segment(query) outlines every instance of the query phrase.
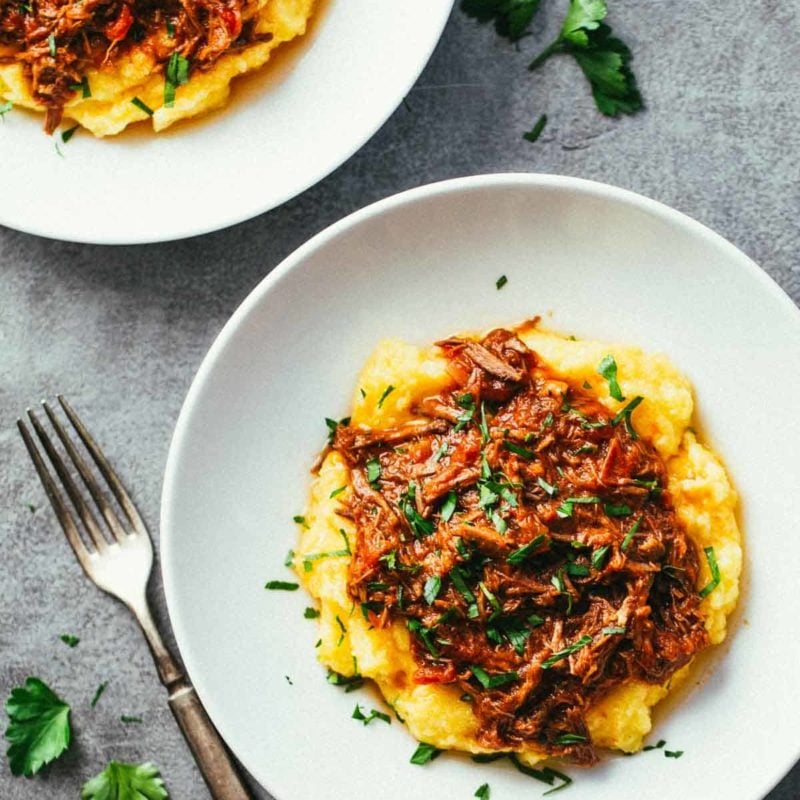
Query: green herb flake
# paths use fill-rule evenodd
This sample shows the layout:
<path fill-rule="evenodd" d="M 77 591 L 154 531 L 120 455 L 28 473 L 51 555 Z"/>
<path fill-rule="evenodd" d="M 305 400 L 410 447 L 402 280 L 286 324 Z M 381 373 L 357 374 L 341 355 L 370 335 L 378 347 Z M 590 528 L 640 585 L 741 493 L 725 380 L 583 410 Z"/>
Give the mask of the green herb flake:
<path fill-rule="evenodd" d="M 556 745 L 566 746 L 574 744 L 583 743 L 588 741 L 586 737 L 578 734 L 568 733 L 558 736 L 555 740 Z"/>
<path fill-rule="evenodd" d="M 583 635 L 574 643 L 554 653 L 548 658 L 543 661 L 541 665 L 541 669 L 549 669 L 557 663 L 583 648 L 592 642 L 592 637 L 588 635 Z"/>
<path fill-rule="evenodd" d="M 72 648 L 76 647 L 80 641 L 79 637 L 73 635 L 67 634 L 63 634 L 58 638 L 65 644 L 69 647 Z"/>
<path fill-rule="evenodd" d="M 508 280 L 505 275 L 501 275 L 496 282 L 496 289 L 499 290 L 503 288 L 507 284 Z"/>
<path fill-rule="evenodd" d="M 602 628 L 601 633 L 604 635 L 623 635 L 626 633 L 626 629 L 624 627 L 616 626 L 610 626 Z"/>
<path fill-rule="evenodd" d="M 168 20 L 166 23 L 166 27 L 167 35 L 171 38 L 175 38 L 175 26 L 173 20 Z"/>
<path fill-rule="evenodd" d="M 597 368 L 597 372 L 607 381 L 610 395 L 614 399 L 621 402 L 626 400 L 619 385 L 617 376 L 618 370 L 615 359 L 609 354 L 603 358 Z"/>
<path fill-rule="evenodd" d="M 479 800 L 490 800 L 490 788 L 488 783 L 484 783 L 477 789 L 473 796 Z"/>
<path fill-rule="evenodd" d="M 655 745 L 648 745 L 642 748 L 643 752 L 652 751 L 650 750 L 660 749 L 664 747 L 666 743 L 664 739 L 658 741 Z"/>
<path fill-rule="evenodd" d="M 449 576 L 455 587 L 469 605 L 475 604 L 476 600 L 474 595 L 467 585 L 465 576 L 460 567 L 456 566 L 450 570 Z"/>
<path fill-rule="evenodd" d="M 554 416 L 552 412 L 548 412 L 544 419 L 542 423 L 542 427 L 545 428 L 551 427 L 554 423 Z"/>
<path fill-rule="evenodd" d="M 591 563 L 593 568 L 598 571 L 602 569 L 604 565 L 606 557 L 609 551 L 610 547 L 609 545 L 605 545 L 593 551 L 591 558 Z"/>
<path fill-rule="evenodd" d="M 514 753 L 510 753 L 509 758 L 516 769 L 523 774 L 533 778 L 550 786 L 555 787 L 543 793 L 548 795 L 567 787 L 573 781 L 570 777 L 550 767 L 546 767 L 542 769 L 537 769 L 523 764 Z M 560 785 L 554 786 L 556 780 L 561 781 Z"/>
<path fill-rule="evenodd" d="M 343 493 L 347 488 L 346 484 L 332 491 L 331 492 L 329 496 L 332 499 Z"/>
<path fill-rule="evenodd" d="M 640 396 L 636 396 L 622 409 L 614 416 L 611 422 L 612 426 L 617 426 L 620 422 L 624 421 L 626 428 L 632 439 L 638 439 L 638 435 L 632 425 L 631 414 L 638 406 L 642 402 L 644 398 Z"/>
<path fill-rule="evenodd" d="M 57 53 L 57 47 L 55 35 L 54 33 L 50 33 L 47 40 L 48 44 L 49 53 L 51 57 L 55 57 Z"/>
<path fill-rule="evenodd" d="M 410 759 L 410 764 L 420 765 L 424 765 L 432 761 L 440 755 L 442 751 L 434 746 L 426 743 L 420 742 Z"/>
<path fill-rule="evenodd" d="M 629 530 L 623 539 L 620 548 L 622 552 L 626 552 L 632 541 L 634 536 L 638 531 L 642 521 L 643 517 L 639 517 Z"/>
<path fill-rule="evenodd" d="M 296 591 L 299 587 L 299 583 L 276 580 L 271 580 L 266 583 L 264 588 L 270 590 Z"/>
<path fill-rule="evenodd" d="M 165 72 L 164 99 L 164 106 L 169 108 L 174 106 L 177 86 L 188 84 L 189 76 L 189 60 L 177 52 L 173 52 L 168 61 Z"/>
<path fill-rule="evenodd" d="M 442 583 L 440 576 L 436 575 L 432 575 L 425 582 L 423 593 L 424 598 L 428 605 L 432 605 L 440 592 Z"/>
<path fill-rule="evenodd" d="M 531 143 L 535 143 L 539 138 L 541 134 L 544 130 L 547 124 L 548 120 L 547 114 L 542 113 L 530 131 L 523 133 L 523 138 Z"/>
<path fill-rule="evenodd" d="M 76 92 L 80 92 L 83 99 L 89 98 L 92 96 L 90 87 L 87 76 L 83 76 L 80 83 L 74 83 L 69 85 L 69 89 Z"/>
<path fill-rule="evenodd" d="M 549 483 L 542 477 L 538 477 L 537 482 L 538 486 L 544 490 L 550 497 L 554 497 L 558 492 L 558 488 L 555 486 Z"/>
<path fill-rule="evenodd" d="M 329 669 L 327 676 L 327 683 L 341 687 L 345 689 L 345 693 L 349 693 L 358 689 L 364 685 L 364 679 L 360 674 L 356 673 L 350 676 L 346 676 Z"/>
<path fill-rule="evenodd" d="M 704 547 L 704 551 L 711 575 L 711 579 L 699 592 L 699 597 L 704 598 L 710 594 L 719 584 L 721 580 L 721 575 L 715 554 L 714 547 Z"/>
<path fill-rule="evenodd" d="M 603 507 L 606 514 L 611 517 L 624 517 L 631 516 L 633 512 L 631 508 L 626 504 L 617 504 L 605 503 Z"/>
<path fill-rule="evenodd" d="M 304 611 L 304 619 L 315 619 L 320 617 L 320 611 L 312 607 L 307 607 Z"/>
<path fill-rule="evenodd" d="M 143 724 L 143 718 L 138 716 L 120 715 L 120 721 L 125 724 Z"/>
<path fill-rule="evenodd" d="M 527 448 L 521 446 L 513 442 L 508 441 L 504 441 L 502 445 L 503 449 L 513 453 L 523 458 L 530 460 L 535 458 L 535 452 Z"/>
<path fill-rule="evenodd" d="M 518 680 L 520 675 L 515 671 L 512 671 L 491 675 L 477 665 L 470 665 L 469 668 L 473 675 L 483 687 L 485 689 L 494 689 L 508 684 Z"/>
<path fill-rule="evenodd" d="M 545 539 L 544 535 L 540 534 L 527 544 L 510 553 L 505 560 L 513 566 L 517 566 L 523 563 L 526 559 L 532 555 L 534 551 L 544 543 Z"/>
<path fill-rule="evenodd" d="M 130 102 L 142 111 L 149 116 L 153 116 L 154 112 L 151 108 L 144 103 L 140 98 L 134 96 Z"/>
<path fill-rule="evenodd" d="M 391 724 L 391 719 L 388 715 L 373 708 L 368 715 L 365 715 L 362 710 L 360 704 L 356 704 L 355 708 L 352 714 L 352 718 L 362 722 L 366 726 L 376 719 L 383 721 L 387 724 Z"/>
<path fill-rule="evenodd" d="M 380 409 L 382 408 L 384 402 L 387 398 L 396 388 L 392 385 L 388 385 L 379 398 L 377 404 L 377 408 Z"/>
<path fill-rule="evenodd" d="M 448 522 L 452 517 L 457 505 L 457 495 L 455 491 L 450 491 L 440 509 L 440 515 L 443 522 Z"/>
<path fill-rule="evenodd" d="M 368 482 L 372 484 L 376 483 L 380 477 L 381 473 L 381 468 L 380 461 L 376 458 L 371 458 L 366 463 L 366 474 Z"/>
<path fill-rule="evenodd" d="M 23 687 L 13 687 L 4 707 L 10 720 L 5 735 L 10 744 L 7 753 L 11 774 L 32 777 L 44 766 L 60 756 L 69 747 L 71 739 L 70 707 L 62 700 L 39 678 L 29 676 Z"/>
<path fill-rule="evenodd" d="M 301 525 L 308 530 L 308 524 L 305 517 L 301 515 L 297 515 L 293 517 L 293 521 L 297 524 Z"/>
<path fill-rule="evenodd" d="M 664 755 L 668 758 L 672 758 L 676 759 L 681 757 L 684 753 L 684 751 L 676 751 L 664 750 Z"/>
<path fill-rule="evenodd" d="M 496 30 L 499 35 L 514 41 L 523 36 L 539 6 L 541 0 L 462 0 L 461 9 L 469 16 L 474 18 L 481 23 L 493 21 Z"/>
<path fill-rule="evenodd" d="M 109 682 L 106 681 L 99 684 L 91 701 L 91 707 L 94 708 L 102 695 L 105 691 Z"/>
<path fill-rule="evenodd" d="M 417 511 L 415 503 L 416 497 L 416 483 L 410 482 L 405 493 L 400 497 L 400 507 L 409 524 L 410 528 L 417 538 L 421 538 L 429 535 L 433 533 L 435 526 L 433 521 L 425 518 Z"/>

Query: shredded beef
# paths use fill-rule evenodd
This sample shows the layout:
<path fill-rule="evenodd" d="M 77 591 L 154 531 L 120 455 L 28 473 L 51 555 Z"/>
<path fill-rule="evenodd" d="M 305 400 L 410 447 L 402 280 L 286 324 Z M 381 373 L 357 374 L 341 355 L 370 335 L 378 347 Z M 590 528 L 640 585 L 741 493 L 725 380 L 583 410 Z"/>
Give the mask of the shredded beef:
<path fill-rule="evenodd" d="M 528 745 L 587 766 L 598 759 L 586 722 L 587 709 L 614 687 L 633 679 L 662 684 L 708 643 L 697 592 L 698 560 L 696 549 L 678 520 L 666 484 L 665 465 L 651 445 L 637 436 L 627 413 L 613 417 L 588 391 L 571 385 L 543 366 L 514 333 L 496 329 L 480 342 L 454 338 L 438 343 L 448 358 L 453 387 L 420 403 L 415 412 L 430 419 L 391 430 L 367 430 L 346 425 L 338 427 L 333 444 L 351 467 L 353 496 L 346 511 L 357 527 L 348 589 L 374 627 L 402 619 L 409 627 L 418 683 L 453 684 L 470 704 L 479 723 L 478 741 L 489 749 L 506 750 Z"/>
<path fill-rule="evenodd" d="M 46 108 L 45 129 L 51 134 L 61 120 L 64 103 L 83 90 L 86 71 L 107 64 L 134 47 L 142 48 L 151 54 L 159 64 L 165 65 L 175 52 L 190 61 L 192 69 L 208 67 L 227 51 L 270 36 L 255 33 L 254 16 L 257 9 L 253 0 L 0 0 L 0 61 L 21 63 L 34 97 Z"/>

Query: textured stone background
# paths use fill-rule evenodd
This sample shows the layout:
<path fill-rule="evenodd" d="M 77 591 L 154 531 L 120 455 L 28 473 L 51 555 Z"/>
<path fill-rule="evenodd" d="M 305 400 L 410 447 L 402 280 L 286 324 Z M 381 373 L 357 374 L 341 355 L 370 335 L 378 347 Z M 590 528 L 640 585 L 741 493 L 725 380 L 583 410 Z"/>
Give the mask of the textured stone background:
<path fill-rule="evenodd" d="M 143 513 L 155 529 L 163 469 L 173 425 L 196 368 L 220 327 L 253 286 L 279 261 L 318 230 L 371 201 L 426 182 L 475 173 L 517 170 L 568 174 L 613 183 L 672 205 L 715 229 L 753 257 L 798 303 L 800 296 L 798 256 L 800 77 L 800 4 L 772 0 L 675 3 L 662 0 L 613 0 L 610 21 L 636 53 L 635 68 L 649 108 L 637 117 L 611 121 L 595 112 L 585 83 L 571 62 L 555 58 L 535 75 L 526 74 L 524 54 L 549 40 L 558 26 L 563 0 L 543 3 L 533 36 L 521 43 L 522 54 L 455 10 L 437 52 L 404 105 L 357 155 L 320 184 L 284 206 L 233 229 L 168 245 L 110 248 L 53 242 L 0 228 L 0 493 L 3 511 L 0 542 L 0 696 L 31 674 L 40 675 L 74 706 L 75 744 L 67 755 L 34 781 L 11 777 L 4 760 L 0 764 L 0 798 L 78 798 L 80 785 L 110 759 L 158 761 L 175 800 L 209 797 L 168 711 L 143 640 L 128 613 L 84 580 L 60 534 L 13 426 L 14 419 L 28 404 L 61 390 L 78 406 L 130 487 Z M 800 798 L 799 766 L 769 796 L 770 800 Z M 540 141 L 532 146 L 519 136 L 545 110 L 551 121 Z M 172 642 L 158 576 L 150 585 L 155 614 Z M 88 703 L 101 680 L 109 685 L 95 710 Z M 65 631 L 82 637 L 73 651 L 57 639 Z M 120 714 L 142 715 L 142 725 L 121 725 Z"/>

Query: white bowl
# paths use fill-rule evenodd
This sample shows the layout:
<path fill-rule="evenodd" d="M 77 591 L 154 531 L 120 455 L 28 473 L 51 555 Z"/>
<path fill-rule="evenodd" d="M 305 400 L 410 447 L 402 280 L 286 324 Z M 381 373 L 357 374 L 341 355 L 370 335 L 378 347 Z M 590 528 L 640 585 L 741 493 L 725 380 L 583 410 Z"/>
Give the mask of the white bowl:
<path fill-rule="evenodd" d="M 462 330 L 514 322 L 553 311 L 547 325 L 583 337 L 623 341 L 666 352 L 694 383 L 702 432 L 723 456 L 741 496 L 741 522 L 746 540 L 746 586 L 728 641 L 690 689 L 657 715 L 653 736 L 685 754 L 678 760 L 664 758 L 661 750 L 608 761 L 591 771 L 572 770 L 571 800 L 664 798 L 753 800 L 766 794 L 799 756 L 800 695 L 797 686 L 800 550 L 796 529 L 799 516 L 800 313 L 782 291 L 747 257 L 702 225 L 651 200 L 609 186 L 556 176 L 502 175 L 469 178 L 421 187 L 363 209 L 314 237 L 269 274 L 234 314 L 204 360 L 182 410 L 168 460 L 163 498 L 162 541 L 165 587 L 174 630 L 191 677 L 216 725 L 241 761 L 278 799 L 468 797 L 487 780 L 495 799 L 535 796 L 545 788 L 501 762 L 481 766 L 449 754 L 422 768 L 407 763 L 416 744 L 400 724 L 363 726 L 349 718 L 360 693 L 346 694 L 328 684 L 315 658 L 316 623 L 304 620 L 305 594 L 263 591 L 266 579 L 293 577 L 281 564 L 296 535 L 291 519 L 303 509 L 311 464 L 325 437 L 324 416 L 344 417 L 354 379 L 366 355 L 381 337 L 396 336 L 423 343 Z M 494 283 L 502 273 L 509 283 L 499 292 Z"/>
<path fill-rule="evenodd" d="M 322 179 L 354 153 L 376 132 L 402 100 L 426 65 L 447 19 L 454 0 L 407 0 L 391 3 L 368 0 L 320 0 L 319 16 L 307 38 L 291 44 L 289 54 L 276 50 L 277 65 L 268 64 L 258 74 L 244 79 L 247 85 L 235 82 L 231 107 L 198 121 L 180 124 L 158 136 L 145 130 L 129 130 L 116 139 L 97 140 L 81 130 L 57 153 L 54 140 L 42 133 L 42 117 L 13 109 L 0 125 L 0 149 L 3 166 L 3 190 L 0 194 L 0 224 L 43 236 L 74 241 L 109 244 L 154 242 L 192 236 L 231 225 L 276 207 Z"/>

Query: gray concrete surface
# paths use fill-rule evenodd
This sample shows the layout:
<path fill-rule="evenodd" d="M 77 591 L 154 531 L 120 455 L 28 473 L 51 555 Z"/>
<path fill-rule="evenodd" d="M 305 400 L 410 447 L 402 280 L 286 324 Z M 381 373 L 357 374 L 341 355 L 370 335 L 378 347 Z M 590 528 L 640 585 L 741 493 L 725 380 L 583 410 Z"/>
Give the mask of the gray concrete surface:
<path fill-rule="evenodd" d="M 181 242 L 154 246 L 108 248 L 58 243 L 0 228 L 0 503 L 0 696 L 32 674 L 40 675 L 74 705 L 75 744 L 67 755 L 34 781 L 11 777 L 4 759 L 0 766 L 0 799 L 77 798 L 81 784 L 110 760 L 156 760 L 175 799 L 209 797 L 168 711 L 141 636 L 126 611 L 84 581 L 63 540 L 13 427 L 14 418 L 30 403 L 60 390 L 76 403 L 124 477 L 155 533 L 163 469 L 173 425 L 196 368 L 220 327 L 248 292 L 274 265 L 315 232 L 369 202 L 422 183 L 467 174 L 511 170 L 562 173 L 618 184 L 672 205 L 720 232 L 760 263 L 796 301 L 800 301 L 798 151 L 800 143 L 800 5 L 773 0 L 673 3 L 660 0 L 611 0 L 611 23 L 636 52 L 635 68 L 649 108 L 638 116 L 613 121 L 596 114 L 584 81 L 570 61 L 556 58 L 534 76 L 525 73 L 525 56 L 455 10 L 440 45 L 406 103 L 356 156 L 317 186 L 282 207 L 232 229 Z M 548 0 L 523 51 L 531 53 L 557 29 L 562 0 Z M 770 800 L 800 798 L 799 766 L 769 796 Z M 539 143 L 529 144 L 519 136 L 544 111 L 551 120 Z M 172 641 L 158 576 L 150 587 L 157 617 Z M 63 632 L 82 637 L 73 651 L 58 640 Z M 89 703 L 99 682 L 109 685 L 94 710 Z M 122 725 L 120 714 L 141 715 L 143 724 Z"/>

